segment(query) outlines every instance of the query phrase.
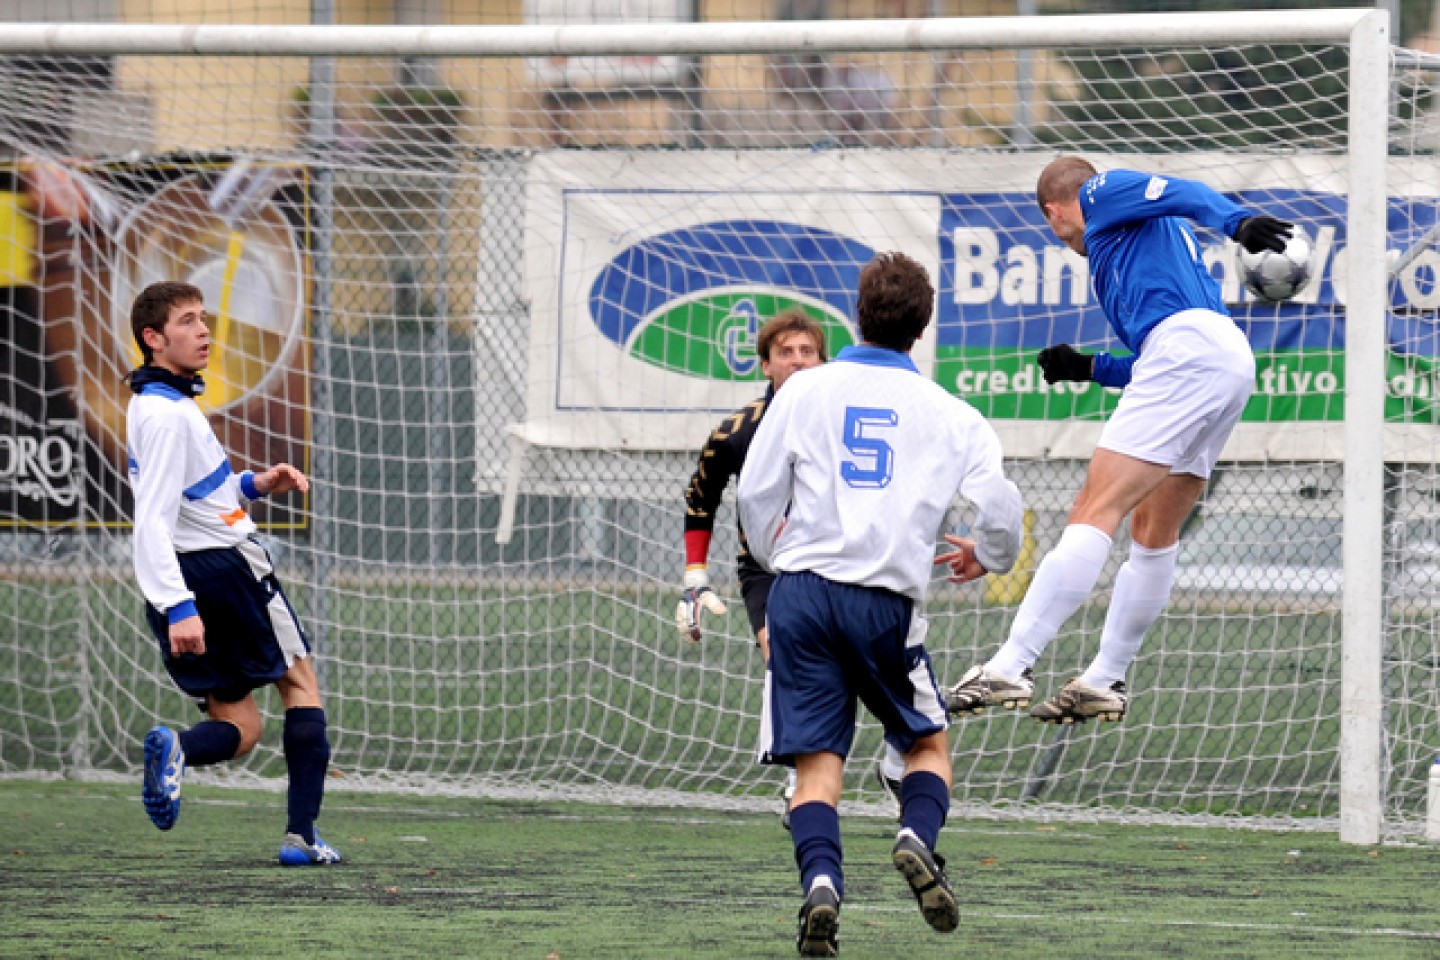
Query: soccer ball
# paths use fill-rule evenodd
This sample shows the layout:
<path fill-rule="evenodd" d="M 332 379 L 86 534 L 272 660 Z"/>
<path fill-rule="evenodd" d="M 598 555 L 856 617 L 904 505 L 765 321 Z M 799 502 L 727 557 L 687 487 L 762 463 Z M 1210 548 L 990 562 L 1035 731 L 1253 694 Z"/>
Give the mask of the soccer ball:
<path fill-rule="evenodd" d="M 1239 261 L 1242 277 L 1246 287 L 1259 298 L 1269 301 L 1283 301 L 1292 298 L 1306 285 L 1311 276 L 1312 244 L 1310 238 L 1299 225 L 1295 225 L 1284 251 L 1278 253 L 1267 249 L 1258 254 L 1253 254 L 1241 247 Z"/>

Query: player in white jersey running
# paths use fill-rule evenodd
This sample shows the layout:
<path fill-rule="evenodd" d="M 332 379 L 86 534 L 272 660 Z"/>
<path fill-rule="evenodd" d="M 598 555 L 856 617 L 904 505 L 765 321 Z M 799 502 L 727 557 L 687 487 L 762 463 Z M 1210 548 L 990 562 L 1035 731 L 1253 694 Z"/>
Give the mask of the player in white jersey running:
<path fill-rule="evenodd" d="M 761 722 L 761 762 L 795 765 L 799 780 L 791 811 L 792 838 L 805 896 L 796 945 L 803 956 L 834 956 L 838 950 L 838 918 L 844 890 L 838 810 L 844 767 L 855 733 L 857 700 L 884 726 L 886 741 L 905 757 L 899 834 L 891 855 L 933 929 L 949 932 L 959 924 L 958 906 L 934 847 L 949 810 L 952 771 L 946 732 L 947 716 L 924 643 L 926 627 L 923 610 L 938 531 L 957 492 L 976 506 L 975 539 L 948 538 L 957 549 L 945 555 L 960 582 L 1010 569 L 1019 552 L 1023 511 L 1019 491 L 1003 474 L 999 438 L 975 410 L 920 373 L 908 354 L 933 315 L 934 289 L 922 265 L 900 253 L 878 255 L 860 274 L 857 319 L 864 343 L 844 349 L 830 364 L 795 373 L 775 397 L 751 444 L 738 487 L 741 518 L 754 558 L 777 573 L 767 612 L 771 654 Z"/>
<path fill-rule="evenodd" d="M 195 399 L 205 388 L 199 373 L 209 364 L 210 338 L 201 290 L 187 283 L 159 282 L 140 292 L 131 309 L 131 327 L 145 362 L 129 376 L 133 395 L 126 415 L 129 476 L 134 495 L 134 567 L 165 667 L 178 686 L 199 703 L 209 718 L 178 734 L 165 725 L 153 728 L 145 737 L 143 802 L 154 824 L 164 831 L 175 826 L 185 768 L 220 763 L 248 753 L 260 739 L 264 722 L 252 690 L 273 683 L 285 708 L 283 748 L 288 774 L 288 823 L 278 856 L 282 866 L 336 864 L 342 856 L 315 832 L 330 754 L 325 715 L 308 642 L 274 573 L 267 551 L 251 537 L 258 529 L 244 507 L 265 495 L 308 490 L 308 479 L 295 467 L 282 463 L 260 473 L 236 472 Z"/>
<path fill-rule="evenodd" d="M 1092 718 L 1119 721 L 1129 708 L 1124 678 L 1148 629 L 1165 607 L 1173 583 L 1181 525 L 1203 492 L 1207 480 L 1255 385 L 1255 361 L 1246 337 L 1229 316 L 1188 219 L 1225 232 L 1252 253 L 1283 250 L 1292 225 L 1245 209 L 1202 183 L 1121 169 L 1100 173 L 1082 157 L 1060 157 L 1046 166 L 1037 183 L 1037 200 L 1053 233 L 1073 251 L 1089 258 L 1092 283 L 1105 316 L 1131 355 L 1083 354 L 1066 343 L 1040 351 L 1038 360 L 1047 381 L 1093 381 L 1125 391 L 1104 429 L 1060 540 L 1039 565 L 1003 646 L 988 662 L 972 667 L 948 693 L 947 705 L 954 714 L 978 714 L 987 706 L 1028 706 L 1034 690 L 1030 669 L 1066 621 L 1090 595 L 1105 564 L 1119 524 L 1130 514 L 1132 543 L 1127 561 L 1118 572 L 1097 655 L 1086 670 L 1029 712 L 1043 723 L 1080 723 Z"/>
<path fill-rule="evenodd" d="M 682 635 L 696 642 L 701 638 L 701 611 L 722 616 L 728 608 L 711 587 L 708 572 L 708 554 L 717 511 L 730 480 L 741 472 L 752 437 L 773 397 L 793 373 L 824 363 L 827 358 L 823 327 L 802 307 L 790 307 L 765 322 L 759 329 L 754 348 L 769 386 L 764 395 L 723 420 L 712 432 L 702 450 L 695 471 L 685 491 L 684 545 L 686 562 L 676 620 Z M 764 616 L 775 574 L 761 567 L 751 556 L 742 525 L 738 530 L 739 549 L 736 568 L 746 612 L 764 660 L 770 656 Z M 888 744 L 876 767 L 877 779 L 898 810 L 900 778 L 903 774 L 903 761 Z M 783 793 L 782 826 L 789 829 L 790 806 L 795 792 L 795 772 L 789 768 Z"/>

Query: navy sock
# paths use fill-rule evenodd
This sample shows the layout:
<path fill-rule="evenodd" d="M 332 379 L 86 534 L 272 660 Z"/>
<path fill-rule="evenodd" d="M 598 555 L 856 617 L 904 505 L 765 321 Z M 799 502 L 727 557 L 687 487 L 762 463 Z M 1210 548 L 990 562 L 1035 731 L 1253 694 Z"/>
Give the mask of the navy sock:
<path fill-rule="evenodd" d="M 822 802 L 812 801 L 793 808 L 791 812 L 791 833 L 795 848 L 795 857 L 800 870 L 803 891 L 807 893 L 816 876 L 828 875 L 833 882 L 837 895 L 844 900 L 841 841 L 838 812 L 836 808 Z"/>
<path fill-rule="evenodd" d="M 288 774 L 288 819 L 287 832 L 298 834 L 309 844 L 315 843 L 314 823 L 319 814 L 330 755 L 330 748 L 326 734 L 326 718 L 323 708 L 297 707 L 285 711 L 283 748 Z"/>
<path fill-rule="evenodd" d="M 950 795 L 942 778 L 930 771 L 916 771 L 906 776 L 902 782 L 901 797 L 902 827 L 910 829 L 931 851 L 935 850 L 939 833 L 945 822 L 950 804 Z"/>
<path fill-rule="evenodd" d="M 179 733 L 179 739 L 187 767 L 200 767 L 228 761 L 236 756 L 241 742 L 241 733 L 238 727 L 226 721 L 207 720 Z"/>

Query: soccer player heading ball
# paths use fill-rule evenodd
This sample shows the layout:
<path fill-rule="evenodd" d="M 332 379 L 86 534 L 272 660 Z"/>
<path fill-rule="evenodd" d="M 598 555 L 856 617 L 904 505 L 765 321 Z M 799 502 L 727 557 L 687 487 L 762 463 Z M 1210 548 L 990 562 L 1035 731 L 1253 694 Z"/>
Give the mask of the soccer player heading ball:
<path fill-rule="evenodd" d="M 1030 668 L 1094 588 L 1121 522 L 1130 514 L 1132 545 L 1116 579 L 1098 653 L 1087 669 L 1029 712 L 1038 720 L 1057 724 L 1122 719 L 1129 705 L 1124 679 L 1146 632 L 1165 607 L 1173 583 L 1181 525 L 1197 501 L 1253 389 L 1256 365 L 1248 340 L 1228 314 L 1187 219 L 1224 232 L 1249 252 L 1283 251 L 1293 225 L 1241 207 L 1202 183 L 1126 170 L 1098 171 L 1083 158 L 1063 157 L 1050 162 L 1038 178 L 1037 201 L 1053 233 L 1073 251 L 1089 258 L 1092 283 L 1106 319 L 1132 355 L 1083 354 L 1066 343 L 1041 350 L 1038 360 L 1047 382 L 1093 381 L 1125 391 L 1101 436 L 1059 542 L 1040 563 L 1003 646 L 986 664 L 973 666 L 947 694 L 948 709 L 957 714 L 978 714 L 987 706 L 1028 706 L 1034 690 Z"/>
<path fill-rule="evenodd" d="M 292 866 L 338 863 L 342 856 L 315 832 L 330 754 L 325 716 L 309 644 L 276 577 L 267 551 L 251 537 L 258 529 L 244 508 L 259 497 L 310 488 L 306 476 L 290 464 L 278 464 L 261 473 L 235 472 L 195 399 L 205 388 L 200 373 L 209 362 L 210 337 L 200 289 L 186 283 L 160 282 L 143 289 L 132 306 L 130 325 L 145 362 L 130 375 L 132 396 L 127 415 L 128 472 L 135 500 L 133 561 L 150 625 L 168 672 L 183 692 L 199 701 L 209 718 L 180 733 L 159 725 L 145 736 L 143 802 L 155 826 L 167 831 L 177 821 L 184 767 L 218 764 L 249 752 L 259 740 L 264 723 L 252 690 L 274 683 L 285 707 L 283 750 L 289 775 L 288 824 L 279 853 L 279 863 Z"/>
<path fill-rule="evenodd" d="M 844 349 L 833 362 L 796 376 L 779 391 L 755 433 L 739 483 L 740 514 L 754 559 L 777 574 L 767 609 L 770 655 L 761 732 L 762 761 L 796 766 L 799 780 L 791 809 L 792 838 L 804 893 L 797 942 L 801 955 L 834 956 L 838 949 L 839 910 L 845 896 L 838 812 L 844 766 L 855 736 L 857 700 L 883 725 L 886 742 L 904 757 L 900 828 L 891 862 L 907 882 L 927 923 L 937 931 L 953 931 L 959 923 L 958 906 L 935 848 L 949 808 L 952 770 L 946 732 L 947 716 L 924 643 L 926 622 L 922 615 L 938 533 L 956 492 L 974 504 L 976 540 L 953 538 L 952 565 L 961 581 L 1011 569 L 1020 548 L 1023 509 L 1018 489 L 1003 475 L 1000 443 L 993 429 L 974 409 L 919 372 L 908 354 L 932 317 L 935 293 L 924 267 L 901 253 L 876 256 L 860 273 L 856 320 L 864 343 Z"/>

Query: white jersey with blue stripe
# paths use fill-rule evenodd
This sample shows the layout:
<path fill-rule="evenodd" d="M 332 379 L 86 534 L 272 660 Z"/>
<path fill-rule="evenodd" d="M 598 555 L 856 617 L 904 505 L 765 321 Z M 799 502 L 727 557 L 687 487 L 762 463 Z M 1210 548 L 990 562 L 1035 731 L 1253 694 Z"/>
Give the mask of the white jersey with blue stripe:
<path fill-rule="evenodd" d="M 885 588 L 923 603 L 929 585 L 939 530 L 957 492 L 976 507 L 973 531 L 979 561 L 993 572 L 1009 571 L 1018 555 L 1024 509 L 1018 488 L 1004 476 L 1000 443 L 994 429 L 970 406 L 918 372 L 908 355 L 871 345 L 844 348 L 832 363 L 792 374 L 772 402 L 751 443 L 738 486 L 739 509 L 752 553 L 763 566 L 779 572 L 810 571 L 834 581 Z"/>
<path fill-rule="evenodd" d="M 1228 316 L 1218 284 L 1203 261 L 1201 246 L 1187 219 L 1232 235 L 1242 220 L 1254 214 L 1202 183 L 1121 169 L 1101 172 L 1084 183 L 1078 196 L 1085 222 L 1084 239 L 1096 296 L 1116 336 L 1136 355 L 1149 331 L 1166 318 L 1186 310 L 1203 309 Z M 1118 358 L 1103 352 L 1095 356 L 1094 379 L 1104 385 L 1122 387 L 1129 382 L 1134 356 Z"/>
<path fill-rule="evenodd" d="M 134 497 L 133 562 L 137 579 L 146 600 L 162 613 L 193 605 L 193 595 L 184 583 L 176 553 L 237 546 L 258 529 L 243 507 L 258 496 L 251 472 L 235 473 L 209 422 L 196 403 L 170 385 L 149 382 L 130 402 L 127 413 L 128 474 Z"/>

